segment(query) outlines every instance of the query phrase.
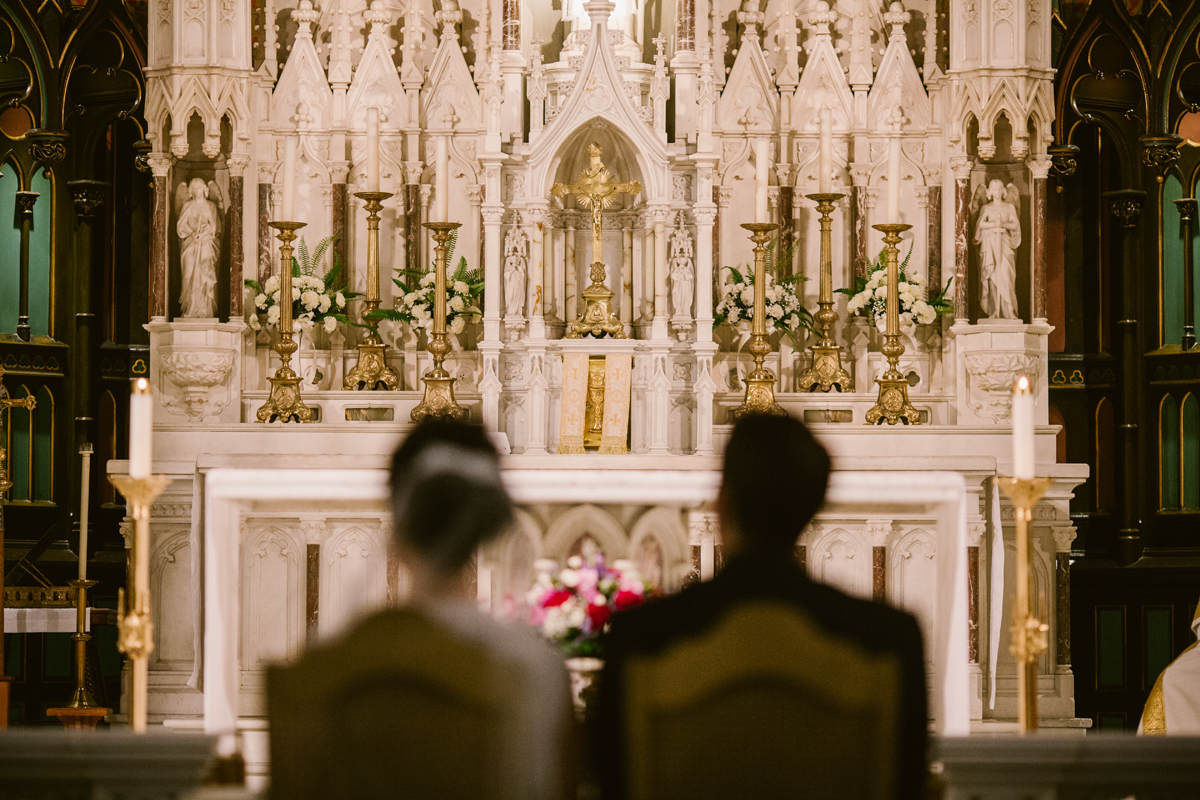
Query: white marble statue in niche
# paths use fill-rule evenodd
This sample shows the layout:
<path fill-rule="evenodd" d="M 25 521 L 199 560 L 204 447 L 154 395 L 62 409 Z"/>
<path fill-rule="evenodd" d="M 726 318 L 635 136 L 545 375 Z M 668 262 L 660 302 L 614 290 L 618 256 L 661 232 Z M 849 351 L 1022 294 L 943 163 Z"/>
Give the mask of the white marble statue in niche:
<path fill-rule="evenodd" d="M 673 314 L 672 321 L 678 323 L 686 323 L 691 321 L 691 313 L 694 295 L 695 280 L 693 243 L 689 232 L 685 229 L 681 215 L 678 220 L 676 228 L 671 231 L 668 242 L 670 250 L 668 262 L 671 287 L 671 298 Z"/>
<path fill-rule="evenodd" d="M 985 186 L 981 184 L 976 190 L 972 205 L 977 212 L 974 242 L 980 246 L 979 277 L 981 286 L 980 301 L 983 316 L 995 319 L 1018 319 L 1016 284 L 1016 249 L 1020 246 L 1022 237 L 1019 213 L 1020 197 L 1016 186 L 994 178 Z"/>
<path fill-rule="evenodd" d="M 220 189 L 214 181 L 205 182 L 202 178 L 194 178 L 189 182 L 181 182 L 176 189 L 177 232 L 180 242 L 180 256 L 181 278 L 179 296 L 181 316 L 189 318 L 211 318 L 216 316 L 217 304 L 216 289 L 220 239 L 220 207 L 213 199 L 220 200 Z"/>
<path fill-rule="evenodd" d="M 520 213 L 514 213 L 514 220 L 505 240 L 505 261 L 504 276 L 505 298 L 505 316 L 514 318 L 523 316 L 526 293 L 528 238 L 522 227 Z"/>

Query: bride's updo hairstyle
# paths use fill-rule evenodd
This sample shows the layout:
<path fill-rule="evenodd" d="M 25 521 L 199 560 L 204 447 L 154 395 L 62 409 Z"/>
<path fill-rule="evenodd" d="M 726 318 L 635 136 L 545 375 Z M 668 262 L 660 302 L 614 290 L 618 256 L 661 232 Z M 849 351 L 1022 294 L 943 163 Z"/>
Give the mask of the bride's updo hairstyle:
<path fill-rule="evenodd" d="M 501 534 L 514 520 L 513 505 L 501 481 L 499 455 L 482 427 L 444 420 L 428 419 L 419 424 L 398 448 L 392 459 L 390 482 L 394 535 L 403 546 L 437 572 L 449 575 L 464 567 L 470 560 L 477 547 Z"/>

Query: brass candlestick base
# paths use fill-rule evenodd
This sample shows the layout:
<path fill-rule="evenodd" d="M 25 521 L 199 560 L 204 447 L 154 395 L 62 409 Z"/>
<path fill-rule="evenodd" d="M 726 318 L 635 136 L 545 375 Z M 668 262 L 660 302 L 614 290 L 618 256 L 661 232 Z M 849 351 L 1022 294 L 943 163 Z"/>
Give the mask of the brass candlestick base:
<path fill-rule="evenodd" d="M 591 265 L 590 272 L 592 283 L 581 293 L 585 301 L 585 307 L 580 319 L 571 324 L 564 338 L 575 339 L 588 334 L 600 339 L 606 334 L 615 339 L 628 338 L 618 317 L 612 310 L 611 303 L 614 293 L 603 282 L 606 275 L 606 268 L 602 262 L 596 261 Z"/>
<path fill-rule="evenodd" d="M 86 631 L 86 591 L 96 585 L 97 581 L 87 580 L 74 580 L 68 584 L 76 589 L 77 613 L 77 629 L 72 638 L 75 643 L 76 667 L 76 688 L 68 707 L 74 709 L 98 708 L 99 706 L 86 686 L 86 644 L 92 637 Z"/>
<path fill-rule="evenodd" d="M 1051 484 L 1050 479 L 1042 478 L 1024 479 L 999 477 L 1000 489 L 1012 500 L 1015 507 L 1016 535 L 1016 576 L 1012 615 L 1012 643 L 1009 649 L 1018 662 L 1018 727 L 1022 735 L 1038 729 L 1037 672 L 1037 656 L 1047 649 L 1048 625 L 1038 620 L 1031 610 L 1030 559 L 1029 527 L 1034 508 Z"/>
<path fill-rule="evenodd" d="M 899 358 L 905 351 L 899 332 L 898 245 L 901 240 L 901 233 L 912 228 L 908 224 L 889 223 L 872 226 L 884 233 L 887 263 L 887 324 L 884 344 L 881 349 L 888 361 L 889 367 L 881 377 L 875 380 L 880 388 L 877 402 L 867 413 L 865 419 L 867 425 L 874 425 L 883 422 L 893 425 L 901 422 L 914 425 L 920 424 L 920 414 L 909 401 L 907 378 L 899 371 Z"/>
<path fill-rule="evenodd" d="M 842 351 L 833 337 L 838 316 L 834 308 L 832 293 L 831 215 L 837 201 L 845 195 L 834 193 L 816 193 L 807 196 L 816 203 L 820 218 L 821 244 L 819 311 L 814 315 L 820 338 L 811 348 L 811 366 L 801 375 L 798 385 L 800 390 L 810 392 L 820 391 L 829 392 L 836 386 L 840 392 L 854 392 L 854 380 L 842 366 L 841 360 Z"/>
<path fill-rule="evenodd" d="M 305 227 L 306 223 L 294 221 L 274 221 L 267 224 L 277 230 L 280 243 L 280 298 L 278 304 L 280 311 L 278 326 L 279 337 L 275 348 L 280 357 L 281 364 L 274 376 L 267 378 L 272 387 L 267 401 L 256 413 L 257 422 L 313 422 L 315 418 L 314 411 L 301 400 L 300 378 L 290 365 L 291 358 L 298 348 L 293 339 L 292 326 L 292 242 L 296 237 L 296 230 Z"/>
<path fill-rule="evenodd" d="M 394 391 L 400 388 L 400 380 L 398 372 L 386 363 L 386 347 L 379 337 L 376 328 L 370 327 L 367 335 L 358 345 L 358 358 L 355 367 L 344 377 L 343 390 L 368 390 L 381 389 Z M 388 192 L 359 192 L 354 195 L 364 201 L 368 224 L 367 273 L 367 291 L 360 317 L 377 309 L 380 304 L 378 254 L 380 212 L 382 208 L 382 202 L 394 195 Z"/>
<path fill-rule="evenodd" d="M 134 589 L 127 603 L 123 589 L 118 592 L 118 649 L 128 656 L 131 663 L 132 683 L 129 711 L 129 716 L 134 732 L 144 733 L 146 728 L 148 682 L 148 656 L 154 649 L 149 592 L 150 507 L 153 501 L 166 487 L 172 479 L 161 475 L 151 475 L 145 478 L 136 478 L 126 475 L 110 475 L 109 480 L 132 507 L 135 526 L 133 557 Z"/>
<path fill-rule="evenodd" d="M 427 349 L 433 357 L 434 365 L 424 376 L 425 392 L 422 402 L 410 413 L 410 421 L 417 422 L 429 417 L 466 421 L 469 411 L 456 403 L 453 390 L 455 379 L 443 367 L 444 358 L 451 350 L 446 331 L 446 274 L 447 244 L 452 234 L 462 224 L 455 222 L 429 222 L 424 224 L 432 233 L 435 243 L 435 274 L 433 326 Z"/>
<path fill-rule="evenodd" d="M 753 414 L 763 414 L 777 416 L 787 416 L 787 412 L 777 404 L 774 394 L 775 375 L 763 365 L 771 349 L 766 333 L 765 274 L 766 246 L 778 225 L 771 223 L 743 223 L 742 227 L 750 231 L 754 246 L 755 266 L 753 315 L 751 340 L 747 348 L 754 360 L 755 367 L 745 379 L 746 391 L 743 403 L 730 412 L 730 421 L 735 422 L 742 417 Z"/>

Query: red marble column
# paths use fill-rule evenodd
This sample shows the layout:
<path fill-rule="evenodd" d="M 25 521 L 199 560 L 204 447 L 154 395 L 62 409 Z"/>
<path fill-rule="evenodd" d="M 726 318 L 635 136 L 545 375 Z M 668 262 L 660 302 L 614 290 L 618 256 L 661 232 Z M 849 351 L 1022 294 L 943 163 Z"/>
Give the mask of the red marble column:
<path fill-rule="evenodd" d="M 167 287 L 168 264 L 169 204 L 169 184 L 168 175 L 173 159 L 168 153 L 152 153 L 147 159 L 153 173 L 154 189 L 150 236 L 150 318 L 166 318 L 168 314 Z"/>
<path fill-rule="evenodd" d="M 421 272 L 420 256 L 421 216 L 420 185 L 415 183 L 405 184 L 405 203 L 406 269 L 413 272 Z"/>
<path fill-rule="evenodd" d="M 955 184 L 955 319 L 969 320 L 968 266 L 969 216 L 969 193 L 970 175 L 973 165 L 971 159 L 966 157 L 956 157 L 951 159 L 951 166 L 954 172 Z"/>
<path fill-rule="evenodd" d="M 872 551 L 873 558 L 872 567 L 872 599 L 879 602 L 886 602 L 886 546 L 873 546 Z"/>
<path fill-rule="evenodd" d="M 778 201 L 780 248 L 776 255 L 777 275 L 781 278 L 796 271 L 796 266 L 794 262 L 786 265 L 782 262 L 792 245 L 796 235 L 795 230 L 794 209 L 794 186 L 784 184 L 779 187 Z"/>
<path fill-rule="evenodd" d="M 851 211 L 853 218 L 851 226 L 852 237 L 851 250 L 854 254 L 854 273 L 856 277 L 866 278 L 868 265 L 872 261 L 868 251 L 868 190 L 866 186 L 856 184 L 851 187 Z"/>
<path fill-rule="evenodd" d="M 1047 177 L 1051 162 L 1047 156 L 1029 161 L 1032 178 L 1032 205 L 1031 250 L 1032 272 L 1031 278 L 1033 303 L 1031 319 L 1047 319 L 1046 223 L 1047 207 Z"/>
<path fill-rule="evenodd" d="M 1067 666 L 1071 664 L 1070 580 L 1069 572 L 1070 552 L 1057 552 L 1055 556 L 1055 617 L 1056 639 L 1056 666 Z"/>
<path fill-rule="evenodd" d="M 273 214 L 272 203 L 272 183 L 259 183 L 258 188 L 258 215 L 257 220 L 258 248 L 258 279 L 263 282 L 272 275 L 274 269 L 271 240 L 272 232 L 269 223 L 272 219 Z"/>
<path fill-rule="evenodd" d="M 942 220 L 941 185 L 932 185 L 927 188 L 928 262 L 928 278 L 927 283 L 929 292 L 933 294 L 940 292 L 944 284 L 944 280 L 942 272 Z"/>
<path fill-rule="evenodd" d="M 308 543 L 306 550 L 306 604 L 305 609 L 306 631 L 306 641 L 310 644 L 314 644 L 318 635 L 319 625 L 319 586 L 320 564 L 320 544 Z"/>
<path fill-rule="evenodd" d="M 240 174 L 231 174 L 229 192 L 229 213 L 228 217 L 230 250 L 229 299 L 229 320 L 240 319 L 243 313 L 244 279 L 243 275 L 244 261 L 244 177 Z"/>
<path fill-rule="evenodd" d="M 333 252 L 343 265 L 346 265 L 348 191 L 343 175 L 343 181 L 332 183 L 332 234 L 335 238 L 332 247 Z"/>

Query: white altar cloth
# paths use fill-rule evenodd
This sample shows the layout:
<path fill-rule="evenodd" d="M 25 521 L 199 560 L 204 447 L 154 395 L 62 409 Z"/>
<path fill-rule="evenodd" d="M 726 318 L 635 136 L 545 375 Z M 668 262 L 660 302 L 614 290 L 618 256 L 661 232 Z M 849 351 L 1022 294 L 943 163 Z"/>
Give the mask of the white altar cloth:
<path fill-rule="evenodd" d="M 213 468 L 204 480 L 203 558 L 204 570 L 202 683 L 205 730 L 211 734 L 233 733 L 238 719 L 240 612 L 239 538 L 242 519 L 247 515 L 277 512 L 384 510 L 386 503 L 386 471 L 379 469 L 259 469 Z M 936 519 L 937 551 L 951 556 L 938 559 L 937 592 L 933 602 L 948 613 L 941 614 L 928 647 L 933 665 L 930 711 L 941 735 L 966 735 L 969 728 L 966 484 L 957 472 L 833 472 L 825 511 L 853 510 L 855 514 L 920 512 Z M 504 479 L 519 503 L 656 502 L 692 507 L 714 498 L 721 478 L 716 470 L 606 469 L 549 469 L 506 469 Z"/>
<path fill-rule="evenodd" d="M 4 633 L 75 633 L 77 622 L 77 608 L 4 608 Z M 85 631 L 91 631 L 90 622 L 91 608 L 85 609 Z"/>

